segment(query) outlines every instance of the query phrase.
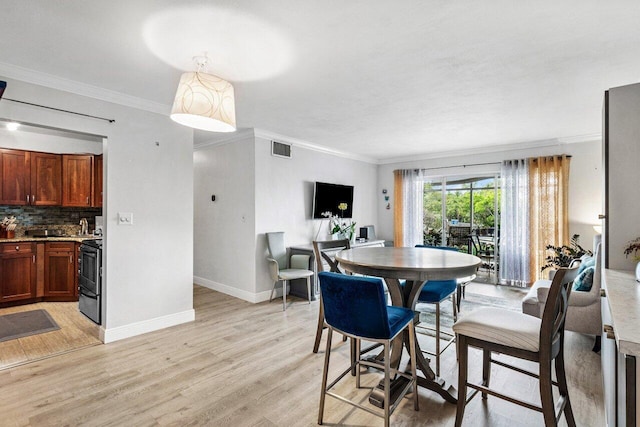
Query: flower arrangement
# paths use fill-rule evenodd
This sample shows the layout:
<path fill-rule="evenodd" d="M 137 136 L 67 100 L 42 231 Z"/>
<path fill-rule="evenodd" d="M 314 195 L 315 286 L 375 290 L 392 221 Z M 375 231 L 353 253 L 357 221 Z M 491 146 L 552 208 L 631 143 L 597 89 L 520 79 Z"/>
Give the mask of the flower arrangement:
<path fill-rule="evenodd" d="M 0 222 L 0 236 L 5 238 L 14 236 L 15 231 L 17 224 L 15 216 L 11 216 L 10 218 L 6 217 Z"/>
<path fill-rule="evenodd" d="M 628 243 L 624 251 L 625 256 L 627 257 L 631 254 L 633 254 L 633 256 L 636 261 L 640 261 L 640 255 L 639 257 L 638 253 L 640 250 L 640 237 L 638 237 Z"/>
<path fill-rule="evenodd" d="M 345 239 L 353 240 L 355 233 L 356 222 L 351 220 L 347 221 L 343 218 L 344 212 L 348 207 L 348 203 L 339 203 L 338 208 L 341 212 L 341 216 L 335 215 L 329 211 L 324 212 L 320 215 L 329 219 L 329 226 L 330 234 L 334 235 L 335 234 L 342 235 Z"/>

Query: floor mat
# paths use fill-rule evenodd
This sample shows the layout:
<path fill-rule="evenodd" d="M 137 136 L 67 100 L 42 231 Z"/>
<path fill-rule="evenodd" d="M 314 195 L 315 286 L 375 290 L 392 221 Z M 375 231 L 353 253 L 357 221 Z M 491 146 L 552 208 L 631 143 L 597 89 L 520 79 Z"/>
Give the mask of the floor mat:
<path fill-rule="evenodd" d="M 35 310 L 4 315 L 0 316 L 0 342 L 16 339 L 24 337 L 48 332 L 61 329 L 45 309 Z"/>

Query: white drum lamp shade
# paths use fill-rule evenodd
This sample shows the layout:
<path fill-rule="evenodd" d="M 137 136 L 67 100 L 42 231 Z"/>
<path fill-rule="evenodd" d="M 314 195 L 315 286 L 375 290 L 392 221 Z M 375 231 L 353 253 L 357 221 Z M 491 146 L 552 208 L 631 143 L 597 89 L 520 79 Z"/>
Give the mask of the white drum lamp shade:
<path fill-rule="evenodd" d="M 232 132 L 236 130 L 234 91 L 233 86 L 228 82 L 216 76 L 200 72 L 187 72 L 182 75 L 178 87 L 170 116 L 172 120 L 186 126 L 202 130 L 217 132 Z"/>

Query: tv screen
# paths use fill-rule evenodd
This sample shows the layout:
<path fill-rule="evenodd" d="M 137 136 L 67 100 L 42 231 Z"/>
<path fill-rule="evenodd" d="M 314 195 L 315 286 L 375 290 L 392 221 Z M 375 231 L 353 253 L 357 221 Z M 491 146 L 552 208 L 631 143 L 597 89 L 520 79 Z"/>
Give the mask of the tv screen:
<path fill-rule="evenodd" d="M 321 214 L 329 211 L 333 215 L 345 218 L 352 218 L 353 198 L 354 187 L 353 186 L 316 182 L 314 194 L 313 217 L 315 219 L 327 218 Z M 342 203 L 346 203 L 347 207 L 343 212 L 337 208 Z"/>

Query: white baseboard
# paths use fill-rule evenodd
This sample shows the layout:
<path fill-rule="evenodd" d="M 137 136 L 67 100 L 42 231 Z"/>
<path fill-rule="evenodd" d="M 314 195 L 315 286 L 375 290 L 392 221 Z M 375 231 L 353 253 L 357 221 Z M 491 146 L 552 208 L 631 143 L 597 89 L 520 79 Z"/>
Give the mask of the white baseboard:
<path fill-rule="evenodd" d="M 271 293 L 271 291 L 263 291 L 257 294 L 242 290 L 207 279 L 198 276 L 194 276 L 193 283 L 246 301 L 253 303 L 268 301 Z M 276 289 L 274 298 L 281 298 L 282 294 L 281 287 Z"/>
<path fill-rule="evenodd" d="M 118 327 L 105 329 L 101 326 L 100 331 L 100 340 L 106 344 L 112 342 L 158 330 L 185 323 L 191 322 L 195 320 L 195 311 L 192 309 L 181 312 L 130 324 Z"/>

